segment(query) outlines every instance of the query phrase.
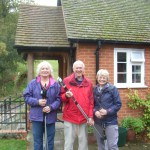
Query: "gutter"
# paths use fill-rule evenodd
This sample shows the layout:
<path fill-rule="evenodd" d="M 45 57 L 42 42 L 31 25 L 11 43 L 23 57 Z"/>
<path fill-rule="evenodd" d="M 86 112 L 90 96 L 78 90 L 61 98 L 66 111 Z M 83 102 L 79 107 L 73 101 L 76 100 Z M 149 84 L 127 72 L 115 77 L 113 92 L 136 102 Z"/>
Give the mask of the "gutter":
<path fill-rule="evenodd" d="M 126 41 L 112 40 L 107 40 L 101 39 L 102 44 L 103 43 L 114 44 L 124 44 L 139 45 L 148 45 L 149 46 L 150 45 L 150 41 L 144 41 L 140 42 L 132 41 Z M 97 41 L 97 39 L 78 39 L 68 38 L 68 40 L 76 43 L 81 42 L 83 42 L 88 43 L 86 42 L 91 43 L 96 43 Z"/>

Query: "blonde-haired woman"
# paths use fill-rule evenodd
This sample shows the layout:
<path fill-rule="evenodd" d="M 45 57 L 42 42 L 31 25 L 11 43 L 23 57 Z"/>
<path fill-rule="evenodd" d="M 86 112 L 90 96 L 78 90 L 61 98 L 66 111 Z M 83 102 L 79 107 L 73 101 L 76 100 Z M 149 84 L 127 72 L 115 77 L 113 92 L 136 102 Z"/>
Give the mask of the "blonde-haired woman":
<path fill-rule="evenodd" d="M 99 132 L 99 135 L 95 130 L 95 133 L 97 141 L 98 146 L 98 150 L 107 150 L 105 149 L 112 150 L 118 150 L 118 144 L 117 146 L 118 140 L 118 128 L 117 113 L 120 109 L 122 104 L 120 98 L 117 88 L 109 83 L 109 73 L 108 71 L 104 69 L 100 69 L 97 73 L 97 79 L 98 83 L 94 88 L 94 116 L 95 126 Z M 107 138 L 107 145 L 105 145 L 105 142 L 104 142 Z"/>
<path fill-rule="evenodd" d="M 46 132 L 47 137 L 48 149 L 46 150 L 53 150 L 54 148 L 55 125 L 55 123 L 57 120 L 57 110 L 59 107 L 61 102 L 60 101 L 59 92 L 60 94 L 60 87 L 58 83 L 54 80 L 52 75 L 53 71 L 52 67 L 50 63 L 46 61 L 42 61 L 44 62 L 39 63 L 37 67 L 37 77 L 29 82 L 29 83 L 24 93 L 24 99 L 27 104 L 31 106 L 29 119 L 32 121 L 32 126 L 34 142 L 34 150 L 43 150 L 43 136 L 45 124 L 46 122 L 46 124 L 47 134 Z"/>

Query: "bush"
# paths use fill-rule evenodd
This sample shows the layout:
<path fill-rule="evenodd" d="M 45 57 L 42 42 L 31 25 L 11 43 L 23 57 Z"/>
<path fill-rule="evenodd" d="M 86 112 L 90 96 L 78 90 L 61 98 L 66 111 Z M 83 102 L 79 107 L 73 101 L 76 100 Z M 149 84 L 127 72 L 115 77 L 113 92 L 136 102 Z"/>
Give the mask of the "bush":
<path fill-rule="evenodd" d="M 93 126 L 88 126 L 88 133 L 93 133 L 94 131 L 94 130 Z"/>
<path fill-rule="evenodd" d="M 139 133 L 143 131 L 145 127 L 144 128 L 144 123 L 140 117 L 136 117 L 128 116 L 129 117 L 125 117 L 122 121 L 121 119 L 120 125 L 121 127 L 125 127 L 125 128 L 134 130 L 136 132 L 134 133 Z"/>
<path fill-rule="evenodd" d="M 130 100 L 128 103 L 128 106 L 133 109 L 141 109 L 143 110 L 142 119 L 144 123 L 146 132 L 147 134 L 147 136 L 150 140 L 150 93 L 149 89 L 148 89 L 146 97 L 146 99 L 144 99 L 140 98 L 138 93 L 137 90 L 130 90 L 129 94 L 128 95 L 128 96 Z"/>

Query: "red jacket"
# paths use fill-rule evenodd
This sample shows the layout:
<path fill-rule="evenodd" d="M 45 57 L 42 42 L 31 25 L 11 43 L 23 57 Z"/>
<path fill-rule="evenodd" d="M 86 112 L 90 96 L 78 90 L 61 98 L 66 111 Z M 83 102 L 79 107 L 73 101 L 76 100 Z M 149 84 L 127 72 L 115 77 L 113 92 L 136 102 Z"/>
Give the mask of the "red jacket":
<path fill-rule="evenodd" d="M 66 84 L 67 88 L 71 90 L 73 94 L 74 97 L 78 103 L 87 115 L 88 117 L 93 118 L 93 109 L 94 105 L 93 90 L 93 86 L 91 81 L 84 76 L 83 75 L 83 80 L 81 84 L 79 86 L 75 79 L 74 74 L 74 73 L 69 76 L 65 78 L 63 82 Z M 77 124 L 81 124 L 87 122 L 87 121 L 76 105 L 71 98 L 67 98 L 65 94 L 66 91 L 62 88 L 61 91 L 60 96 L 62 101 L 64 102 L 63 117 L 64 120 L 70 122 Z"/>

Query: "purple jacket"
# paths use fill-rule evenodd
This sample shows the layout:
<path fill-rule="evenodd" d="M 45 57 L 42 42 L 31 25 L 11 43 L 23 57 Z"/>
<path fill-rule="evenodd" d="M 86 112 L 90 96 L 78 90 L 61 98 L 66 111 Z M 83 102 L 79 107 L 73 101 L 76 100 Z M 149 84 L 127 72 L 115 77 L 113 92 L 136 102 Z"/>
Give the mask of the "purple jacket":
<path fill-rule="evenodd" d="M 42 112 L 43 107 L 39 105 L 39 99 L 42 99 L 41 91 L 41 89 L 42 91 L 40 82 L 37 77 L 36 79 L 31 80 L 27 87 L 25 91 L 24 92 L 24 99 L 26 103 L 30 106 L 30 112 L 29 119 L 32 121 L 41 121 L 41 123 L 44 119 L 43 114 L 43 110 Z M 54 79 L 50 78 L 50 82 L 51 84 L 47 90 L 47 103 L 46 105 L 51 107 L 51 112 L 47 114 L 46 115 L 47 121 L 46 119 L 47 124 L 54 123 L 56 122 L 57 118 L 57 109 L 59 108 L 60 104 L 61 103 L 59 93 L 60 95 L 60 87 L 59 85 Z"/>

